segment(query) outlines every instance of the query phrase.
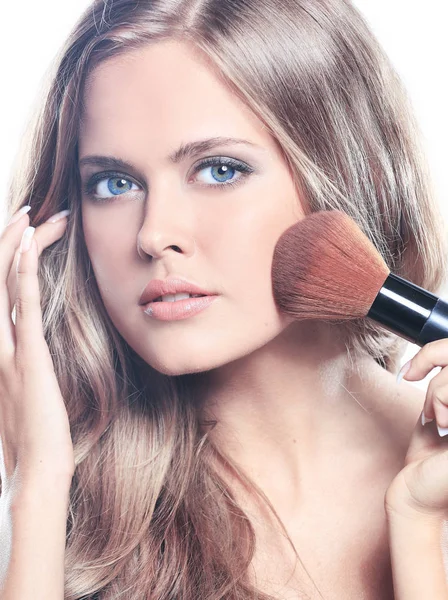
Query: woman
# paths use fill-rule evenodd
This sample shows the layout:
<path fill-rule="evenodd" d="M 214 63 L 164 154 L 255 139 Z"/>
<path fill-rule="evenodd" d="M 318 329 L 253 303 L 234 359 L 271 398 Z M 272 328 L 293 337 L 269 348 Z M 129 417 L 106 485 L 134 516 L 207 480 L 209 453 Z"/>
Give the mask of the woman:
<path fill-rule="evenodd" d="M 432 291 L 441 287 L 445 266 L 442 230 L 416 142 L 415 126 L 398 78 L 359 13 L 347 0 L 162 1 L 117 0 L 109 4 L 94 2 L 83 14 L 62 50 L 10 193 L 9 215 L 30 204 L 31 210 L 6 228 L 1 238 L 5 292 L 2 338 L 6 340 L 3 362 L 2 422 L 17 423 L 2 430 L 4 496 L 11 508 L 11 559 L 4 570 L 6 600 L 33 595 L 48 598 L 204 599 L 341 598 L 391 599 L 448 598 L 439 538 L 448 498 L 434 465 L 445 453 L 435 425 L 448 426 L 441 407 L 427 393 L 426 415 L 436 421 L 423 429 L 420 420 L 424 400 L 419 389 L 394 381 L 403 341 L 364 320 L 343 326 L 314 321 L 295 322 L 278 311 L 272 295 L 270 272 L 274 244 L 289 226 L 312 211 L 339 208 L 354 218 L 378 247 L 391 270 Z M 448 357 L 446 341 L 427 345 L 415 358 L 406 378 L 417 380 Z M 20 238 L 30 222 L 36 228 L 29 252 L 19 252 Z M 165 295 L 184 291 L 210 296 L 207 300 L 183 300 Z M 71 211 L 53 224 L 45 221 L 62 209 Z M 15 301 L 17 323 L 4 323 Z M 39 570 L 42 553 L 51 569 Z"/>

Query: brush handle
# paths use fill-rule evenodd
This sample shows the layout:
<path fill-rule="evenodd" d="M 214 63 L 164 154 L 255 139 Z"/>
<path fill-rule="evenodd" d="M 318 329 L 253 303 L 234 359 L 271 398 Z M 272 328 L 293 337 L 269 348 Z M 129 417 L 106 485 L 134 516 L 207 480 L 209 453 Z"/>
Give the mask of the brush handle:
<path fill-rule="evenodd" d="M 383 284 L 366 316 L 380 323 L 387 329 L 409 341 L 420 346 L 432 341 L 443 338 L 448 338 L 448 303 L 420 287 L 396 275 L 390 273 Z"/>

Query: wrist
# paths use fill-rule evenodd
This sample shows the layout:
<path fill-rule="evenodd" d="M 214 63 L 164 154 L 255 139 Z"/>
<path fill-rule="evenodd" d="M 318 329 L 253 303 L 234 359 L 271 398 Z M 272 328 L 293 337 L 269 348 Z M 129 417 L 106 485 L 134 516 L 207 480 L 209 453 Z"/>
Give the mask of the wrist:
<path fill-rule="evenodd" d="M 394 589 L 394 599 L 399 600 L 420 600 L 424 598 L 431 598 L 431 600 L 448 600 L 448 579 L 445 571 L 443 551 L 443 519 L 434 518 L 434 516 L 420 513 L 416 514 L 406 511 L 399 513 L 388 513 L 388 534 Z"/>
<path fill-rule="evenodd" d="M 403 522 L 408 522 L 410 525 L 415 524 L 424 524 L 430 527 L 439 528 L 448 517 L 448 511 L 439 509 L 441 507 L 423 507 L 411 499 L 403 499 L 403 495 L 393 494 L 389 492 L 385 495 L 384 506 L 388 522 L 394 521 Z"/>
<path fill-rule="evenodd" d="M 406 525 L 410 527 L 421 527 L 430 528 L 434 530 L 439 530 L 447 518 L 446 515 L 442 515 L 437 513 L 430 513 L 414 509 L 408 506 L 402 506 L 398 507 L 390 507 L 386 508 L 386 517 L 389 524 Z"/>
<path fill-rule="evenodd" d="M 62 472 L 49 472 L 36 470 L 23 472 L 17 470 L 14 476 L 10 486 L 5 492 L 5 498 L 12 508 L 26 504 L 31 504 L 38 499 L 40 503 L 52 505 L 55 503 L 64 503 L 68 504 L 69 500 L 70 490 L 73 476 L 68 473 Z"/>
<path fill-rule="evenodd" d="M 444 524 L 444 519 L 420 513 L 419 514 L 403 513 L 389 513 L 387 515 L 387 523 L 390 537 L 396 534 L 402 537 L 408 537 L 409 539 L 417 540 L 417 538 L 431 542 L 437 541 L 441 539 L 442 531 Z"/>

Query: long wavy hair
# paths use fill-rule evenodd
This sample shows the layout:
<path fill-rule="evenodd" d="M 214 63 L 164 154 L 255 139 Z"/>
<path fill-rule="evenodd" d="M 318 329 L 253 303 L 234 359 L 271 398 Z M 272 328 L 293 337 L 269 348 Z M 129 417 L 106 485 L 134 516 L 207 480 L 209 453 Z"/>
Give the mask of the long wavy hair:
<path fill-rule="evenodd" d="M 209 437 L 209 424 L 200 421 L 194 390 L 194 374 L 172 377 L 159 373 L 143 361 L 117 332 L 103 305 L 84 242 L 80 209 L 80 180 L 77 166 L 78 138 L 86 79 L 96 66 L 112 57 L 164 40 L 181 40 L 202 53 L 224 82 L 255 113 L 278 143 L 309 212 L 336 208 L 349 214 L 370 238 L 394 272 L 435 293 L 441 286 L 446 268 L 445 234 L 436 204 L 410 103 L 395 71 L 361 15 L 348 0 L 95 0 L 82 14 L 50 68 L 15 165 L 9 188 L 8 216 L 29 202 L 31 223 L 36 226 L 63 208 L 72 208 L 66 234 L 40 255 L 39 271 L 44 331 L 70 419 L 76 467 L 70 492 L 66 547 L 65 600 L 91 599 L 218 600 L 267 600 L 272 597 L 257 589 L 248 576 L 257 541 L 252 523 L 216 466 L 221 465 L 267 502 L 267 498 Z M 367 352 L 385 368 L 394 371 L 403 342 L 374 324 L 362 320 L 339 327 L 351 357 Z"/>

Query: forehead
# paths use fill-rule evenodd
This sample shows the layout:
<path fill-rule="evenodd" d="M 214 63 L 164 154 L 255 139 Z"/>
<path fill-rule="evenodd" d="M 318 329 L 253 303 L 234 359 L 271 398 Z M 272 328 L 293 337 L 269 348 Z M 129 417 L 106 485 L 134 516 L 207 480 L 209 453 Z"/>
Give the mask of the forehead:
<path fill-rule="evenodd" d="M 129 138 L 134 145 L 165 144 L 169 140 L 171 145 L 178 143 L 180 137 L 185 141 L 219 135 L 247 137 L 255 143 L 274 146 L 262 123 L 223 82 L 206 61 L 185 44 L 174 41 L 164 41 L 113 58 L 99 65 L 90 75 L 86 84 L 84 99 L 85 111 L 80 130 L 80 144 L 97 139 L 103 145 L 114 144 L 118 140 L 122 145 Z"/>

